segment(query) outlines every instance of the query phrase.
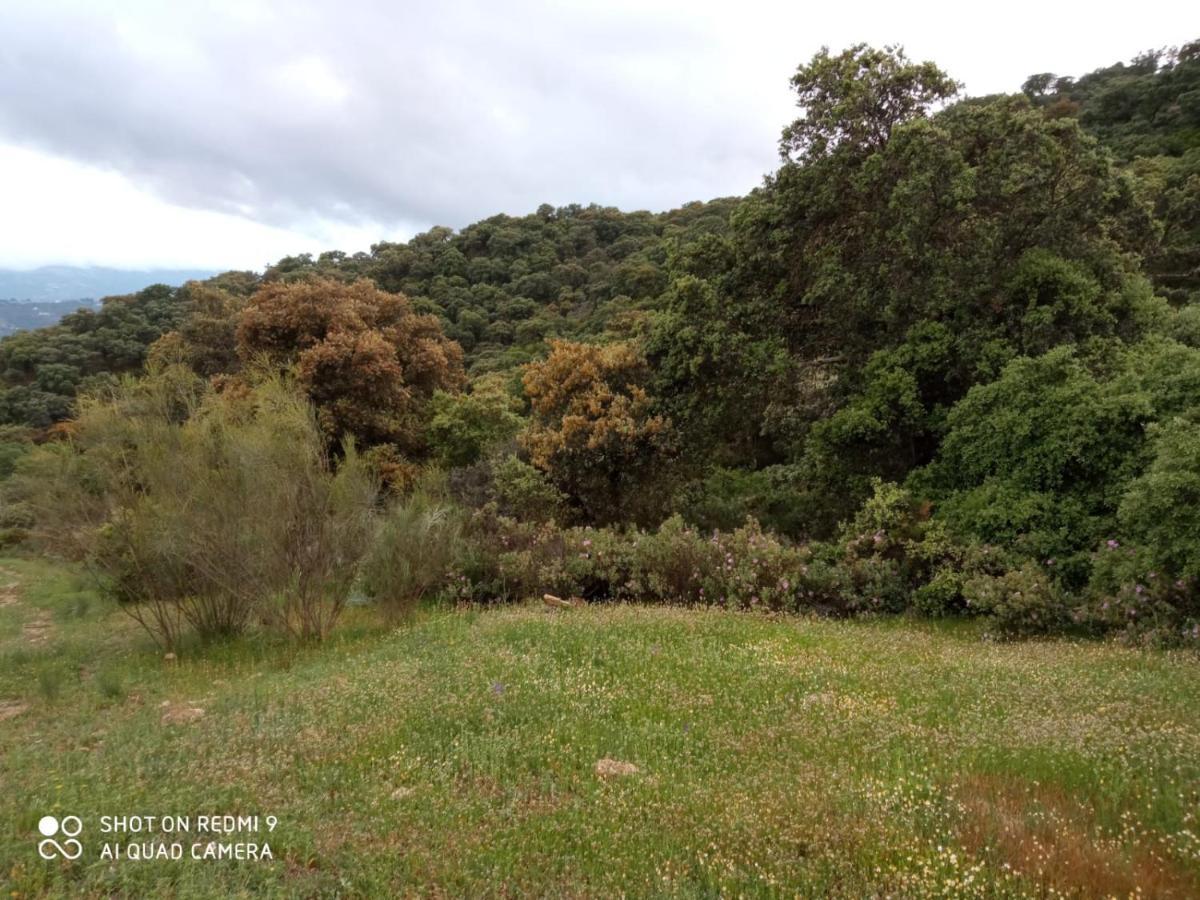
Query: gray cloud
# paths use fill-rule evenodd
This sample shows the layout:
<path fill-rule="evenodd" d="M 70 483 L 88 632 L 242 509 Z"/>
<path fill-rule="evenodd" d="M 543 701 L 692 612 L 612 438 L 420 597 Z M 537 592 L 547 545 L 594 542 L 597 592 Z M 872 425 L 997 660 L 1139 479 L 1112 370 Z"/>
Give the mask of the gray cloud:
<path fill-rule="evenodd" d="M 712 32 L 678 16 L 632 8 L 534 3 L 401 4 L 381 1 L 243 3 L 229 4 L 129 4 L 40 3 L 4 13 L 4 48 L 0 53 L 0 138 L 119 171 L 173 203 L 230 212 L 282 227 L 310 218 L 363 222 L 461 225 L 498 211 L 527 212 L 540 202 L 602 202 L 629 208 L 667 208 L 694 199 L 748 190 L 772 163 L 774 137 L 783 120 L 762 115 L 763 103 L 747 100 L 716 63 L 719 48 Z M 768 105 L 783 106 L 787 86 L 779 84 Z"/>
<path fill-rule="evenodd" d="M 313 234 L 336 222 L 394 235 L 437 223 L 459 226 L 496 212 L 523 213 L 541 203 L 595 202 L 651 210 L 748 190 L 774 165 L 776 136 L 793 113 L 786 79 L 821 45 L 903 42 L 915 58 L 934 58 L 976 93 L 1015 89 L 1030 71 L 1079 72 L 1129 56 L 1143 48 L 1191 39 L 1193 13 L 1177 0 L 1147 0 L 1133 19 L 1090 7 L 1088 15 L 1039 0 L 1016 0 L 985 30 L 967 28 L 959 2 L 786 4 L 763 0 L 544 0 L 415 2 L 370 0 L 7 0 L 0 11 L 0 142 L 114 170 L 171 203 Z"/>

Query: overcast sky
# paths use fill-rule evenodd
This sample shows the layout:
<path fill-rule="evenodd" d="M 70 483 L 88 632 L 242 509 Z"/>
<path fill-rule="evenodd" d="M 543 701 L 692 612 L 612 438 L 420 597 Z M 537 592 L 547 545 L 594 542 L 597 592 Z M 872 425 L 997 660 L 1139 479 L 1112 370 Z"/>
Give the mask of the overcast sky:
<path fill-rule="evenodd" d="M 379 239 L 403 239 L 434 224 L 463 225 L 498 212 L 525 214 L 543 203 L 595 202 L 630 209 L 668 209 L 688 201 L 747 192 L 775 165 L 778 131 L 795 115 L 787 79 L 823 45 L 903 43 L 912 57 L 935 60 L 975 94 L 1016 90 L 1031 72 L 1079 74 L 1149 49 L 1200 38 L 1200 2 L 1079 3 L 1055 2 L 922 3 L 600 0 L 596 2 L 336 0 L 0 0 L 0 266 L 25 267 L 53 263 L 257 268 L 288 253 L 365 249 Z"/>

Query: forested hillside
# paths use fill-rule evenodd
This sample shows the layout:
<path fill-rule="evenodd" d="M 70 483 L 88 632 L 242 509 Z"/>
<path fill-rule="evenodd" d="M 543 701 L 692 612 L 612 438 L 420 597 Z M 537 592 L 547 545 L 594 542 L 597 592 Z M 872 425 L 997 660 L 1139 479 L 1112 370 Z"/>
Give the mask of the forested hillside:
<path fill-rule="evenodd" d="M 630 334 L 639 329 L 667 285 L 669 259 L 706 234 L 723 234 L 737 199 L 698 203 L 665 214 L 629 213 L 602 207 L 544 207 L 526 217 L 496 216 L 460 231 L 438 227 L 403 244 L 379 243 L 368 252 L 350 255 L 338 252 L 284 258 L 261 275 L 233 271 L 204 282 L 227 293 L 230 317 L 261 283 L 325 276 L 345 281 L 368 277 L 384 290 L 406 293 L 417 310 L 438 315 L 448 336 L 461 343 L 473 372 L 513 367 L 545 353 L 545 338 L 592 338 L 605 334 Z M 43 428 L 67 416 L 75 393 L 96 383 L 96 377 L 136 371 L 143 365 L 149 344 L 180 325 L 195 308 L 196 287 L 153 287 L 132 295 L 108 298 L 100 311 L 69 314 L 59 324 L 0 341 L 0 423 Z"/>
<path fill-rule="evenodd" d="M 1200 44 L 1193 42 L 1177 50 L 1143 53 L 1128 64 L 1117 64 L 1074 79 L 1045 73 L 1029 77 L 1023 90 L 1050 117 L 1077 117 L 1083 127 L 1111 149 L 1116 159 L 1131 169 L 1163 230 L 1155 246 L 1148 251 L 1144 266 L 1159 290 L 1181 304 L 1200 289 L 1200 145 Z"/>
<path fill-rule="evenodd" d="M 792 80 L 800 116 L 782 130 L 779 167 L 753 193 L 658 214 L 572 206 L 432 231 L 364 253 L 287 257 L 260 274 L 230 273 L 174 290 L 157 286 L 0 343 L 0 418 L 46 442 L 16 467 L 14 529 L 106 565 L 125 600 L 193 597 L 214 560 L 182 559 L 158 538 L 200 511 L 171 485 L 182 467 L 213 490 L 261 490 L 251 460 L 312 486 L 304 522 L 381 481 L 392 552 L 423 558 L 423 576 L 393 559 L 365 563 L 364 590 L 374 595 L 496 600 L 548 589 L 583 596 L 848 612 L 908 610 L 934 616 L 988 613 L 1005 633 L 1076 630 L 1174 642 L 1200 637 L 1200 45 L 1194 43 L 1076 78 L 1035 75 L 1014 95 L 964 98 L 952 76 L 895 48 L 821 51 Z M 312 456 L 274 459 L 268 422 Z M 291 493 L 244 502 L 287 520 Z M 230 483 L 205 480 L 213 458 L 233 467 Z M 244 628 L 245 618 L 191 624 L 220 632 Z M 232 513 L 217 503 L 206 526 L 216 535 Z M 248 585 L 270 565 L 242 557 Z M 313 407 L 312 423 L 285 399 L 296 394 Z M 140 583 L 146 572 L 173 573 L 170 585 Z M 225 555 L 245 554 L 245 546 L 220 533 Z M 315 574 L 358 552 L 343 546 Z M 145 446 L 145 470 L 123 449 Z M 79 544 L 89 521 L 104 538 Z"/>

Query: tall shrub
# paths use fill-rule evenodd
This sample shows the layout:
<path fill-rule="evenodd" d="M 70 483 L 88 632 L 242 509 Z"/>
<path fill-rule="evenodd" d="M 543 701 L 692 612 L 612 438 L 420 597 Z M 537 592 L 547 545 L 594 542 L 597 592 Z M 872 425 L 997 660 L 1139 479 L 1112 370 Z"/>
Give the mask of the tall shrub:
<path fill-rule="evenodd" d="M 85 559 L 133 617 L 164 645 L 174 647 L 187 627 L 206 638 L 240 633 L 255 619 L 294 637 L 320 637 L 327 633 L 343 607 L 371 534 L 375 483 L 350 442 L 335 470 L 311 404 L 283 380 L 268 381 L 252 389 L 218 394 L 181 368 L 169 368 L 141 380 L 124 382 L 108 395 L 85 398 L 66 442 L 37 450 L 19 474 L 17 487 L 33 508 L 39 536 L 47 548 Z"/>

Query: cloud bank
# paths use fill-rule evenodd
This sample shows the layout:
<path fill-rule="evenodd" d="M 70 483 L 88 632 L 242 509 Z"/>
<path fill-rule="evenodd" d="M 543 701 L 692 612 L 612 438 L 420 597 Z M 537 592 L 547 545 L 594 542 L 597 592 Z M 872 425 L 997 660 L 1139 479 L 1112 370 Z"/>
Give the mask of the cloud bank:
<path fill-rule="evenodd" d="M 746 192 L 774 165 L 776 136 L 793 113 L 786 79 L 822 44 L 904 41 L 913 56 L 934 58 L 976 93 L 1017 88 L 1025 75 L 1048 68 L 1097 67 L 1154 45 L 1188 40 L 1186 7 L 1140 8 L 1138 23 L 1109 21 L 1095 3 L 1079 14 L 1027 4 L 1037 27 L 1015 7 L 991 28 L 965 22 L 961 4 L 881 4 L 875 9 L 694 2 L 455 2 L 420 4 L 378 0 L 220 0 L 213 2 L 18 0 L 0 11 L 4 39 L 0 48 L 0 142 L 11 159 L 29 153 L 91 172 L 116 232 L 135 244 L 155 228 L 145 223 L 161 213 L 178 252 L 165 263 L 216 264 L 227 246 L 273 252 L 290 237 L 304 245 L 336 240 L 404 236 L 438 223 L 457 227 L 497 212 L 524 213 L 542 203 L 596 202 L 628 208 L 667 209 L 690 200 Z M 0 263 L 58 261 L 70 248 L 7 247 L 17 235 L 0 231 Z M 100 207 L 83 184 L 71 196 L 47 199 L 56 217 L 98 218 Z M 113 201 L 106 177 L 140 198 L 136 222 Z M 41 183 L 9 170 L 5 177 L 45 196 Z M 26 229 L 22 245 L 47 238 Z M 1073 28 L 1069 48 L 1056 29 Z"/>

